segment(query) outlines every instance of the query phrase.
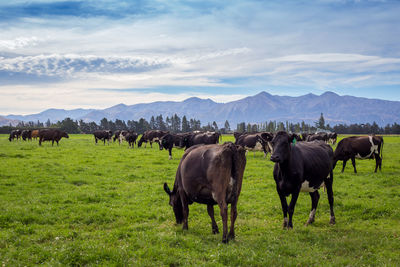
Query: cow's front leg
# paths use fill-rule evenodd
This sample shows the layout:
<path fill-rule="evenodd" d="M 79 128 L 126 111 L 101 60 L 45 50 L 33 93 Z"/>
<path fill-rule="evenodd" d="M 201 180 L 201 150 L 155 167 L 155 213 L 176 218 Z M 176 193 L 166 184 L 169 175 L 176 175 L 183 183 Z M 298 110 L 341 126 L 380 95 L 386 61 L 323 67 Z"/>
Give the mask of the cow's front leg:
<path fill-rule="evenodd" d="M 351 160 L 354 170 L 354 173 L 357 173 L 356 166 L 355 157 L 352 157 Z"/>
<path fill-rule="evenodd" d="M 312 205 L 308 221 L 306 222 L 306 226 L 314 222 L 315 218 L 315 215 L 318 203 L 320 196 L 318 191 L 314 191 L 309 193 L 311 198 L 312 204 Z"/>
<path fill-rule="evenodd" d="M 280 198 L 282 210 L 284 219 L 283 222 L 283 227 L 285 230 L 288 226 L 288 217 L 287 219 L 288 208 L 287 201 L 285 195 L 280 191 L 278 187 L 277 186 L 277 191 Z"/>
<path fill-rule="evenodd" d="M 293 193 L 292 194 L 291 202 L 290 202 L 288 210 L 289 216 L 288 227 L 286 228 L 290 229 L 293 228 L 292 219 L 294 213 L 294 209 L 296 204 L 300 189 L 299 190 Z"/>

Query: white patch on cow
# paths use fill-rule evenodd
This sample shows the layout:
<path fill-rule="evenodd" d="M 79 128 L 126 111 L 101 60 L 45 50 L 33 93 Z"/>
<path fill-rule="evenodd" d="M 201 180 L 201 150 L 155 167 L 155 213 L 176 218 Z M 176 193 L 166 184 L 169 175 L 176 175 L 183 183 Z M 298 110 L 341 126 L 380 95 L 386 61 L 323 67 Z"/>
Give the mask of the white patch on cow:
<path fill-rule="evenodd" d="M 369 154 L 363 157 L 358 153 L 355 157 L 359 159 L 366 159 L 370 158 L 372 154 L 378 154 L 378 145 L 375 145 L 373 142 L 373 136 L 368 136 L 369 140 L 370 144 L 371 142 L 370 152 Z"/>
<path fill-rule="evenodd" d="M 231 176 L 230 179 L 229 186 L 232 187 L 235 181 L 234 180 Z"/>
<path fill-rule="evenodd" d="M 301 190 L 299 191 L 304 192 L 314 192 L 320 188 L 322 186 L 324 186 L 324 182 L 321 183 L 318 188 L 310 187 L 309 183 L 310 182 L 306 180 L 306 181 L 303 182 L 301 186 Z"/>
<path fill-rule="evenodd" d="M 309 219 L 311 220 L 315 218 L 316 210 L 317 209 L 312 209 L 309 215 Z"/>
<path fill-rule="evenodd" d="M 173 159 L 172 158 L 171 154 L 170 156 L 169 154 L 169 160 Z"/>
<path fill-rule="evenodd" d="M 214 192 L 212 192 L 212 197 L 217 203 L 217 199 L 216 196 Z"/>
<path fill-rule="evenodd" d="M 267 142 L 267 144 L 269 148 L 271 154 L 273 154 L 273 148 L 270 142 Z"/>

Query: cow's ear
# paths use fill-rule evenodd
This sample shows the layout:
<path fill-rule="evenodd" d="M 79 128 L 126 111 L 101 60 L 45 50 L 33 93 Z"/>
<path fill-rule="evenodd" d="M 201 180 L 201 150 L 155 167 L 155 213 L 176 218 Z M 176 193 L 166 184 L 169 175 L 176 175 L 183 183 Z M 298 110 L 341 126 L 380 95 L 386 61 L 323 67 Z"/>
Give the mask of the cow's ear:
<path fill-rule="evenodd" d="M 169 195 L 171 195 L 171 192 L 167 184 L 168 183 L 164 183 L 164 191 Z"/>

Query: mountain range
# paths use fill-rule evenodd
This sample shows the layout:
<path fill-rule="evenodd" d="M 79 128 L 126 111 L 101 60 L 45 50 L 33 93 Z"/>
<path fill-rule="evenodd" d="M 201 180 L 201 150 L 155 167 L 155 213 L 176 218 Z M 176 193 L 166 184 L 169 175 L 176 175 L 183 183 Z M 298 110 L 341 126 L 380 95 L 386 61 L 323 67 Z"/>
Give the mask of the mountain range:
<path fill-rule="evenodd" d="M 243 98 L 239 100 L 225 103 L 218 103 L 211 100 L 192 97 L 180 102 L 172 101 L 160 101 L 151 103 L 130 105 L 120 104 L 104 109 L 76 109 L 72 110 L 56 109 L 49 109 L 37 114 L 0 116 L 0 125 L 14 125 L 20 121 L 37 121 L 46 122 L 48 119 L 53 122 L 69 117 L 75 120 L 82 120 L 86 122 L 94 121 L 98 123 L 103 118 L 110 120 L 137 120 L 144 118 L 149 121 L 152 116 L 162 115 L 164 119 L 175 114 L 181 117 L 185 115 L 188 119 L 192 118 L 199 119 L 203 125 L 216 121 L 219 126 L 223 127 L 225 120 L 228 120 L 231 126 L 235 127 L 237 123 L 243 122 L 250 123 L 263 123 L 267 121 L 289 121 L 294 123 L 303 121 L 312 124 L 319 119 L 322 112 L 326 123 L 332 125 L 358 123 L 370 123 L 375 122 L 381 126 L 400 122 L 400 101 L 391 101 L 350 96 L 341 96 L 332 92 L 326 92 L 320 95 L 310 94 L 296 97 L 272 95 L 264 91 L 256 95 Z"/>

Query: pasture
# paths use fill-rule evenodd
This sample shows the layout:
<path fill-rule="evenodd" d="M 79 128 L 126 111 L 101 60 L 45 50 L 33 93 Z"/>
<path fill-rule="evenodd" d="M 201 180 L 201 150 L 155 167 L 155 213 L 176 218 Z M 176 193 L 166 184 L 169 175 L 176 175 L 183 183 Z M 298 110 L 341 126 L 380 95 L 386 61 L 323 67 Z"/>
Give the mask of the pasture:
<path fill-rule="evenodd" d="M 182 231 L 181 225 L 176 225 L 172 209 L 168 204 L 168 197 L 162 188 L 165 181 L 172 187 L 177 167 L 183 150 L 173 149 L 173 160 L 168 160 L 168 151 L 159 151 L 158 146 L 129 149 L 127 144 L 95 145 L 93 135 L 70 135 L 69 139 L 61 139 L 59 148 L 46 141 L 40 148 L 37 141 L 27 142 L 9 142 L 6 135 L 0 135 L 0 262 L 1 266 L 36 265 L 84 265 L 197 266 L 201 265 L 222 266 L 258 266 L 279 265 L 283 266 L 378 265 L 399 266 L 400 259 L 400 136 L 384 136 L 382 172 L 374 173 L 375 160 L 356 160 L 358 173 L 354 175 L 352 166 L 349 161 L 344 174 L 340 173 L 342 161 L 335 169 L 333 187 L 335 203 L 336 226 L 329 225 L 329 208 L 326 192 L 320 190 L 321 196 L 314 225 L 304 227 L 309 215 L 311 204 L 309 194 L 301 193 L 296 206 L 293 222 L 294 230 L 283 230 L 281 207 L 272 174 L 273 163 L 263 157 L 262 152 L 248 153 L 242 189 L 238 205 L 238 218 L 235 225 L 236 239 L 227 245 L 221 243 L 222 234 L 213 235 L 206 205 L 194 204 L 189 207 L 189 231 Z M 221 231 L 221 217 L 216 206 L 216 219 Z M 233 141 L 233 136 L 224 136 L 222 141 Z"/>

